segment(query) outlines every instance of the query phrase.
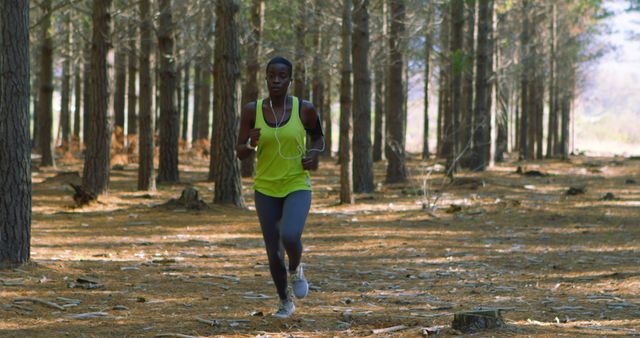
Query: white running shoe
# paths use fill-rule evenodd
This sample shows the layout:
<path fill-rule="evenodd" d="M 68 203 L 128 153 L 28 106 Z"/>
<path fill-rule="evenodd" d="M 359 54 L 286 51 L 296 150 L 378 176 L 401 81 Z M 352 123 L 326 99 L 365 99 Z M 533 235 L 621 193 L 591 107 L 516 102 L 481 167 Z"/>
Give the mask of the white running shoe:
<path fill-rule="evenodd" d="M 280 300 L 280 304 L 277 311 L 272 315 L 273 317 L 282 318 L 289 318 L 295 311 L 295 306 L 292 300 L 290 298 L 285 300 Z"/>
<path fill-rule="evenodd" d="M 291 276 L 293 293 L 296 297 L 300 299 L 305 297 L 308 293 L 309 288 L 308 283 L 304 275 L 303 268 L 302 264 L 299 264 L 295 271 Z"/>

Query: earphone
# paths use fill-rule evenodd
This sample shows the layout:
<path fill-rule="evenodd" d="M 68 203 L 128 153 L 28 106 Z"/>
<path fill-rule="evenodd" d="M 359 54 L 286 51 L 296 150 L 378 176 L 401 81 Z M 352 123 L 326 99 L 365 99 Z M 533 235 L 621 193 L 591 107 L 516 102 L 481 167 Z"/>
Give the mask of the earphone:
<path fill-rule="evenodd" d="M 273 99 L 269 98 L 269 104 L 275 120 L 275 129 L 274 134 L 276 141 L 278 145 L 278 153 L 281 158 L 287 160 L 291 160 L 295 159 L 302 158 L 305 152 L 303 146 L 299 145 L 301 144 L 296 145 L 299 153 L 297 155 L 288 157 L 283 155 L 281 151 L 281 143 L 278 137 L 278 129 L 280 126 L 280 124 L 284 122 L 284 118 L 286 111 L 286 104 L 287 96 L 285 91 L 283 107 L 282 121 L 278 121 L 278 119 L 272 104 L 272 100 Z M 314 151 L 321 152 L 325 151 L 325 142 L 323 136 L 322 141 L 322 145 L 321 149 L 312 149 L 307 150 L 310 152 Z M 288 85 L 287 90 L 291 87 L 291 80 Z"/>

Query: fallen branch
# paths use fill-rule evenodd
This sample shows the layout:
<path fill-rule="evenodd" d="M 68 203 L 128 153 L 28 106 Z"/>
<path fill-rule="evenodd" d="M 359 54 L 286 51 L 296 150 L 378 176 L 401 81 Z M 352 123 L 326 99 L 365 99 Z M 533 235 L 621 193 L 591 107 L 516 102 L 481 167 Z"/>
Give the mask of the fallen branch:
<path fill-rule="evenodd" d="M 58 304 L 52 302 L 37 298 L 29 297 L 21 297 L 14 299 L 14 302 L 29 301 L 27 302 L 37 303 L 51 307 L 62 311 L 66 310 L 64 307 Z"/>
<path fill-rule="evenodd" d="M 402 330 L 408 329 L 408 327 L 404 325 L 400 325 L 391 327 L 387 328 L 381 329 L 376 329 L 372 330 L 372 333 L 375 334 L 381 334 L 399 331 Z"/>
<path fill-rule="evenodd" d="M 89 319 L 94 318 L 105 317 L 109 316 L 109 313 L 105 312 L 91 312 L 87 313 L 84 313 L 66 316 L 69 318 L 74 319 Z"/>
<path fill-rule="evenodd" d="M 154 337 L 170 337 L 187 338 L 199 338 L 195 336 L 186 335 L 177 333 L 160 333 L 162 334 L 158 334 Z"/>
<path fill-rule="evenodd" d="M 196 321 L 212 326 L 216 326 L 220 324 L 219 323 L 217 320 L 209 320 L 198 317 L 195 317 Z"/>

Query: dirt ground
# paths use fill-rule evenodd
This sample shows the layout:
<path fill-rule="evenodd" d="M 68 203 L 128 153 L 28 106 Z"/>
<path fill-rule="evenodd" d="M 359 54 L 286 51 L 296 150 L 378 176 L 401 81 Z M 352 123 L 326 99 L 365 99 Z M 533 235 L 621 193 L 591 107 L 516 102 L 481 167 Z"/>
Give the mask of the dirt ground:
<path fill-rule="evenodd" d="M 253 205 L 251 180 L 243 181 L 247 210 L 211 204 L 214 184 L 206 182 L 208 160 L 194 158 L 180 166 L 182 184 L 158 186 L 158 192 L 136 192 L 137 166 L 129 163 L 113 169 L 110 194 L 94 205 L 74 209 L 71 189 L 66 182 L 74 176 L 55 176 L 62 172 L 82 171 L 82 162 L 68 156 L 54 168 L 37 168 L 33 174 L 32 262 L 15 270 L 0 270 L 0 337 L 140 337 L 173 336 L 303 337 L 384 336 L 421 337 L 427 327 L 445 337 L 464 334 L 451 328 L 454 313 L 481 308 L 501 309 L 505 326 L 465 336 L 640 336 L 640 159 L 574 157 L 570 163 L 555 161 L 526 163 L 526 170 L 547 174 L 541 177 L 517 174 L 515 161 L 499 165 L 482 174 L 462 172 L 456 184 L 442 186 L 442 166 L 412 158 L 409 162 L 409 183 L 394 185 L 379 183 L 376 193 L 356 196 L 356 205 L 338 206 L 339 172 L 334 160 L 324 160 L 319 172 L 313 173 L 314 200 L 303 238 L 305 271 L 312 288 L 307 298 L 296 301 L 297 311 L 291 319 L 279 320 L 271 317 L 277 302 Z M 199 212 L 160 206 L 192 184 L 211 207 Z M 385 163 L 375 164 L 376 182 L 384 182 Z M 375 335 L 373 330 L 401 326 L 397 331 Z M 568 188 L 585 188 L 584 194 L 566 195 Z M 34 303 L 21 297 L 38 298 L 55 304 Z M 609 191 L 614 199 L 601 199 Z M 437 198 L 434 211 L 427 210 Z M 95 318 L 76 316 L 89 313 Z"/>

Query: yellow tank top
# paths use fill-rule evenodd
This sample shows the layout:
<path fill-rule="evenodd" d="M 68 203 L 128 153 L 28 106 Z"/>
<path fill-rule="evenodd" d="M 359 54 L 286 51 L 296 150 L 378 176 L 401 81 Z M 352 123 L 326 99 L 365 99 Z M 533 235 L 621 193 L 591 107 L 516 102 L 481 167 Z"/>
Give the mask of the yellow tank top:
<path fill-rule="evenodd" d="M 309 173 L 302 166 L 302 161 L 306 148 L 306 131 L 300 118 L 299 107 L 299 101 L 297 97 L 292 97 L 292 110 L 289 120 L 278 128 L 272 127 L 265 122 L 262 107 L 263 99 L 256 101 L 256 113 L 255 128 L 260 128 L 260 138 L 256 152 L 257 159 L 256 172 L 254 183 L 254 189 L 263 194 L 274 197 L 284 197 L 292 192 L 300 190 L 311 190 L 311 186 Z"/>

